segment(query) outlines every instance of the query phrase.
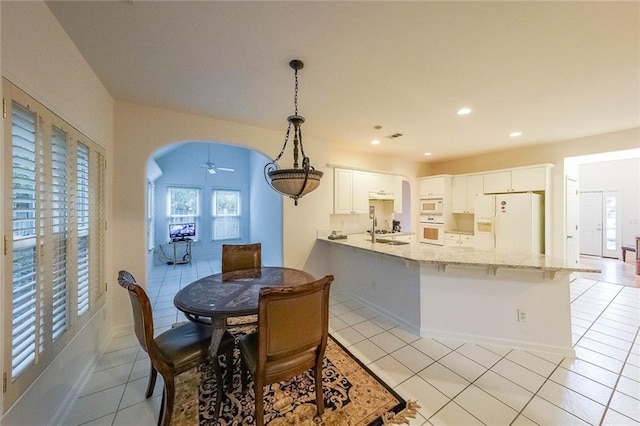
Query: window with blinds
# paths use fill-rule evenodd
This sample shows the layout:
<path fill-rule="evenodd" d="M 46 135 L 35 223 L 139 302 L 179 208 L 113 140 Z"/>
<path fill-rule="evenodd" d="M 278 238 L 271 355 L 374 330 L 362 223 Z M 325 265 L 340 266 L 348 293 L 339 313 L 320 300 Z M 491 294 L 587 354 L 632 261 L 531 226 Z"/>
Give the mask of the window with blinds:
<path fill-rule="evenodd" d="M 76 202 L 77 224 L 77 283 L 78 287 L 77 298 L 77 307 L 78 315 L 81 315 L 88 311 L 89 307 L 89 150 L 87 146 L 80 143 L 77 146 L 76 171 Z"/>
<path fill-rule="evenodd" d="M 7 257 L 3 289 L 11 321 L 3 342 L 4 375 L 3 406 L 9 408 L 105 302 L 104 246 L 105 242 L 105 163 L 104 150 L 11 83 L 3 80 L 3 91 L 7 111 L 4 128 L 4 169 L 10 174 L 11 196 L 3 198 L 7 221 L 6 230 L 11 229 L 11 235 L 5 235 Z"/>
<path fill-rule="evenodd" d="M 234 190 L 212 190 L 212 240 L 215 241 L 238 239 L 241 237 L 240 230 L 241 212 L 240 207 L 240 191 Z"/>
<path fill-rule="evenodd" d="M 61 336 L 68 328 L 68 316 L 69 312 L 68 299 L 68 279 L 67 256 L 68 232 L 68 214 L 69 204 L 67 199 L 68 185 L 68 177 L 67 134 L 57 127 L 53 127 L 51 144 L 52 188 L 51 194 L 52 232 L 53 243 L 52 282 L 52 336 L 54 340 Z"/>
<path fill-rule="evenodd" d="M 11 116 L 12 190 L 13 229 L 12 296 L 12 315 L 11 376 L 13 380 L 24 371 L 27 367 L 35 362 L 37 342 L 36 324 L 38 324 L 37 297 L 38 290 L 37 275 L 37 228 L 36 221 L 38 204 L 36 194 L 36 173 L 37 157 L 36 134 L 37 118 L 36 114 L 14 103 Z"/>
<path fill-rule="evenodd" d="M 167 211 L 169 214 L 169 224 L 184 223 L 196 223 L 196 239 L 198 239 L 199 232 L 200 206 L 200 188 L 188 187 L 167 187 Z"/>

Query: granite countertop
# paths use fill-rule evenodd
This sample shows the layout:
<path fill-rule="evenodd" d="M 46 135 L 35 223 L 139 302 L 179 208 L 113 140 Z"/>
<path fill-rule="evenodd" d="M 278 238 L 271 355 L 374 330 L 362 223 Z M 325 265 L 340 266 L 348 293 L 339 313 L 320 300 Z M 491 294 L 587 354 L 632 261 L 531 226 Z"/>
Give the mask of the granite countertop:
<path fill-rule="evenodd" d="M 486 267 L 493 269 L 502 268 L 535 270 L 552 273 L 561 272 L 600 272 L 600 270 L 579 265 L 569 267 L 563 259 L 520 251 L 491 249 L 479 249 L 460 247 L 452 247 L 438 246 L 416 242 L 400 245 L 391 245 L 380 243 L 372 243 L 370 234 L 350 234 L 347 239 L 331 240 L 327 238 L 328 234 L 319 232 L 318 239 L 334 244 L 338 244 L 418 262 L 435 264 L 444 266 L 451 265 Z M 377 235 L 376 238 L 385 238 Z"/>

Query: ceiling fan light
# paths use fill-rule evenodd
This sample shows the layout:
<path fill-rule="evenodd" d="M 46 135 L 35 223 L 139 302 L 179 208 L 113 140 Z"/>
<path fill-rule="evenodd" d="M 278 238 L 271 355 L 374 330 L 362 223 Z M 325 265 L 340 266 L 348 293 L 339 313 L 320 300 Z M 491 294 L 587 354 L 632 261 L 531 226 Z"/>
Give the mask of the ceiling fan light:
<path fill-rule="evenodd" d="M 211 174 L 216 174 L 216 172 L 215 168 L 211 167 L 208 168 L 208 173 Z"/>

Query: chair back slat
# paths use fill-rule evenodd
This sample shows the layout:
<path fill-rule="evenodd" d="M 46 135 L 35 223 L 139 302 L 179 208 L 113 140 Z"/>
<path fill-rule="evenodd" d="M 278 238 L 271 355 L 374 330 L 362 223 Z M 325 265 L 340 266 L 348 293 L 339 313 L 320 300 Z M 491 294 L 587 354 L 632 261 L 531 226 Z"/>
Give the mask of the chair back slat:
<path fill-rule="evenodd" d="M 261 243 L 255 243 L 251 244 L 239 244 L 241 245 L 225 244 L 222 245 L 222 260 L 221 271 L 224 273 L 244 269 L 257 268 L 261 267 Z"/>

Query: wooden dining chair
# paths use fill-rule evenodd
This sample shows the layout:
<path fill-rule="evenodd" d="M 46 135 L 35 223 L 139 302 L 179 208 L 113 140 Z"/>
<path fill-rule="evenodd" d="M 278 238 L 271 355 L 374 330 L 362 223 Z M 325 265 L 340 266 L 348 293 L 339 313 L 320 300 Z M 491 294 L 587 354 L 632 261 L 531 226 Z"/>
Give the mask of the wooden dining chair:
<path fill-rule="evenodd" d="M 244 269 L 257 268 L 261 268 L 261 243 L 254 243 L 250 244 L 222 244 L 222 259 L 221 272 L 223 273 Z"/>
<path fill-rule="evenodd" d="M 211 335 L 211 327 L 191 322 L 186 322 L 168 330 L 154 338 L 154 326 L 150 301 L 144 289 L 138 285 L 133 277 L 129 272 L 120 270 L 118 276 L 118 281 L 121 286 L 128 290 L 133 312 L 135 334 L 143 350 L 147 351 L 151 363 L 149 380 L 145 397 L 149 398 L 153 393 L 158 372 L 162 375 L 164 382 L 164 388 L 158 422 L 158 426 L 170 426 L 175 397 L 175 376 L 196 366 L 208 360 Z M 235 338 L 225 331 L 218 350 L 218 354 L 225 354 L 228 367 L 227 374 L 231 375 L 233 371 L 233 350 L 235 346 Z M 215 410 L 215 416 L 219 416 L 223 389 L 222 373 L 217 356 L 211 359 L 217 383 L 217 394 Z"/>
<path fill-rule="evenodd" d="M 264 425 L 263 386 L 289 379 L 308 370 L 313 368 L 315 383 L 317 412 L 320 416 L 324 411 L 322 380 L 322 365 L 328 337 L 328 311 L 330 286 L 334 278 L 331 274 L 322 279 L 302 285 L 290 287 L 265 287 L 260 290 L 258 313 L 258 331 L 238 338 L 243 365 L 253 377 L 255 396 L 255 412 L 256 424 L 260 426 Z"/>

